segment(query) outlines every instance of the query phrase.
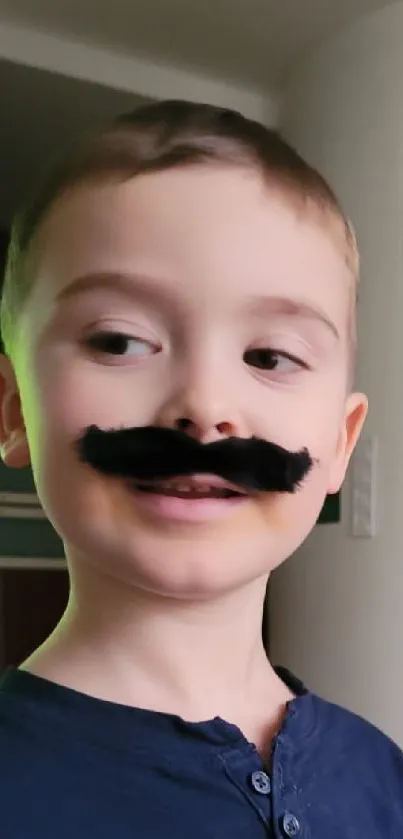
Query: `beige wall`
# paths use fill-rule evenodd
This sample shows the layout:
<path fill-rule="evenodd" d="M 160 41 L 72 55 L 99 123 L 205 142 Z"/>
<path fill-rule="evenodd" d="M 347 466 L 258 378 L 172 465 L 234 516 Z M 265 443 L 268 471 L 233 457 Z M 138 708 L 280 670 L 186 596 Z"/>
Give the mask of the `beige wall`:
<path fill-rule="evenodd" d="M 343 524 L 318 527 L 305 545 L 274 577 L 271 592 L 271 643 L 274 659 L 290 667 L 316 690 L 371 719 L 403 745 L 403 435 L 403 3 L 399 3 L 361 21 L 315 53 L 297 69 L 284 97 L 282 123 L 287 135 L 309 159 L 329 177 L 356 225 L 363 258 L 359 308 L 360 345 L 357 382 L 369 395 L 371 407 L 366 433 L 379 437 L 378 493 L 379 527 L 375 539 L 353 539 L 349 534 L 349 485 L 343 493 Z"/>

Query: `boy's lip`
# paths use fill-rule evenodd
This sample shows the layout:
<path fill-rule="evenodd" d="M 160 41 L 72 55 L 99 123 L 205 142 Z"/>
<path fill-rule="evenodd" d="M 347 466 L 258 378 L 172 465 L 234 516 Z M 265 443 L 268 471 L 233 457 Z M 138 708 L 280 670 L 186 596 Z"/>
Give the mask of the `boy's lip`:
<path fill-rule="evenodd" d="M 146 513 L 155 518 L 173 522 L 203 523 L 225 517 L 233 513 L 241 505 L 246 503 L 249 497 L 245 491 L 217 476 L 209 475 L 199 475 L 188 477 L 176 478 L 166 482 L 161 482 L 161 487 L 165 485 L 170 488 L 171 493 L 141 491 L 141 485 L 133 482 L 129 482 L 129 488 L 134 497 L 135 504 Z M 198 491 L 211 488 L 227 490 L 236 494 L 226 497 L 187 497 L 171 494 L 176 482 L 178 486 L 186 484 Z M 148 486 L 157 486 L 160 482 L 147 482 Z"/>

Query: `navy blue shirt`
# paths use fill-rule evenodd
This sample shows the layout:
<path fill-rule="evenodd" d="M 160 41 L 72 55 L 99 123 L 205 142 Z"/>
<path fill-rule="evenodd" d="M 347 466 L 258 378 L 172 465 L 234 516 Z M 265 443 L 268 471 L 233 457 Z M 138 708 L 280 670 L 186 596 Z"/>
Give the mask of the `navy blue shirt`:
<path fill-rule="evenodd" d="M 403 839 L 403 757 L 401 751 L 381 733 L 358 717 L 316 697 L 283 673 L 297 697 L 289 703 L 283 727 L 273 744 L 270 766 L 265 766 L 259 754 L 236 727 L 219 718 L 200 723 L 188 723 L 173 715 L 131 708 L 91 698 L 17 670 L 9 670 L 0 683 L 0 839 L 208 839 L 264 839 L 268 837 L 308 839 Z"/>

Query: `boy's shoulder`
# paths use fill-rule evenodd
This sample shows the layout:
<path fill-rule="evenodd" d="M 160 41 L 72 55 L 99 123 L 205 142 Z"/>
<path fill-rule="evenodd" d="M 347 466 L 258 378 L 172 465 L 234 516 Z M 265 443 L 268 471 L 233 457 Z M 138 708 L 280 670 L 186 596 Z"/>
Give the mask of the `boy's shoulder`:
<path fill-rule="evenodd" d="M 397 828 L 402 832 L 397 834 L 403 836 L 403 750 L 378 728 L 359 715 L 306 690 L 302 684 L 293 683 L 297 697 L 290 705 L 290 712 L 280 736 L 278 755 L 279 762 L 284 763 L 284 754 L 289 756 L 288 770 L 298 788 L 304 790 L 303 796 L 319 802 L 333 802 L 337 808 L 342 801 L 342 809 L 345 813 L 345 820 L 356 818 L 359 811 L 369 823 L 379 822 L 389 826 L 390 833 L 381 834 L 395 837 Z"/>
<path fill-rule="evenodd" d="M 395 836 L 397 829 L 403 837 L 403 751 L 394 741 L 373 724 L 357 714 L 311 693 L 311 699 L 314 723 L 318 726 L 318 735 L 312 762 L 316 772 L 322 775 L 321 785 L 325 799 L 332 785 L 344 796 L 343 807 L 351 813 L 358 808 L 366 808 L 368 817 L 371 813 L 374 822 L 382 823 L 386 832 L 382 835 Z"/>
<path fill-rule="evenodd" d="M 389 736 L 384 733 L 377 726 L 358 714 L 342 706 L 325 699 L 318 695 L 310 694 L 313 715 L 317 717 L 317 721 L 320 725 L 324 734 L 328 730 L 327 739 L 339 750 L 347 749 L 349 753 L 356 752 L 357 759 L 369 751 L 373 758 L 375 754 L 379 757 L 391 758 L 402 775 L 403 781 L 403 751 Z"/>
<path fill-rule="evenodd" d="M 350 750 L 354 745 L 362 750 L 371 749 L 376 749 L 389 754 L 391 751 L 403 766 L 403 752 L 393 740 L 381 731 L 377 726 L 355 712 L 312 693 L 311 698 L 313 712 L 317 714 L 318 720 L 323 725 L 332 725 L 332 736 L 335 741 L 347 741 Z"/>
<path fill-rule="evenodd" d="M 391 755 L 403 774 L 403 751 L 392 739 L 385 734 L 375 725 L 358 714 L 311 691 L 298 679 L 285 668 L 277 667 L 276 672 L 296 695 L 296 700 L 290 703 L 290 720 L 297 718 L 302 726 L 307 728 L 306 734 L 310 733 L 310 738 L 313 742 L 318 741 L 326 752 L 328 748 L 340 750 L 357 751 L 357 756 L 370 750 L 372 754 L 374 749 L 381 754 Z"/>

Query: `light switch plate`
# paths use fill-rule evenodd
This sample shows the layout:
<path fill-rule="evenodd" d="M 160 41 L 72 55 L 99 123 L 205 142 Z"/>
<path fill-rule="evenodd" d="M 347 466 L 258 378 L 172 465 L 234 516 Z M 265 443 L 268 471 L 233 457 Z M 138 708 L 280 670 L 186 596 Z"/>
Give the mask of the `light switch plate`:
<path fill-rule="evenodd" d="M 373 436 L 360 440 L 353 458 L 351 513 L 351 532 L 354 537 L 369 538 L 376 536 L 377 526 L 376 493 L 378 454 L 378 439 Z"/>

